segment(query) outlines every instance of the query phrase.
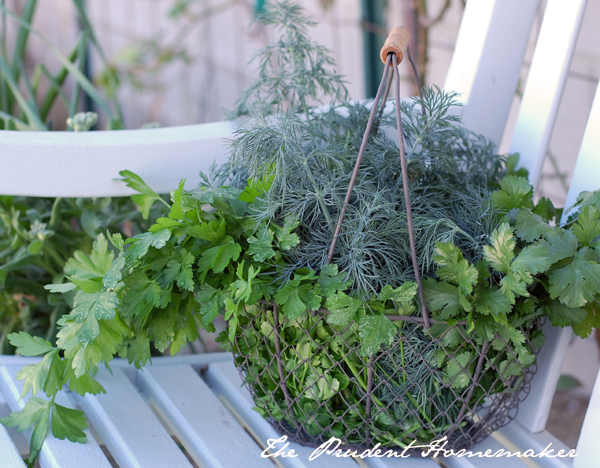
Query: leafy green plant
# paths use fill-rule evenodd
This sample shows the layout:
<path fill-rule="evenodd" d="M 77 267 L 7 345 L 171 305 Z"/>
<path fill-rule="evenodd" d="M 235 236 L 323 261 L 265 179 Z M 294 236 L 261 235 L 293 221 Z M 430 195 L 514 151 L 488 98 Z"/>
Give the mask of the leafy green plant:
<path fill-rule="evenodd" d="M 72 297 L 50 297 L 43 286 L 53 282 L 69 271 L 70 259 L 76 251 L 90 252 L 97 234 L 107 229 L 132 235 L 144 231 L 157 216 L 156 209 L 152 211 L 151 219 L 145 222 L 130 198 L 71 199 L 67 198 L 44 198 L 0 196 L 0 353 L 11 354 L 15 350 L 6 337 L 12 332 L 25 331 L 55 343 L 57 320 L 72 307 Z"/>
<path fill-rule="evenodd" d="M 89 47 L 93 46 L 102 61 L 106 60 L 86 14 L 82 0 L 73 0 L 81 25 L 81 32 L 72 51 L 65 56 L 32 25 L 37 7 L 37 0 L 25 0 L 21 16 L 0 4 L 0 15 L 2 23 L 0 65 L 0 129 L 14 130 L 45 131 L 51 129 L 50 113 L 57 100 L 61 100 L 70 118 L 77 114 L 82 94 L 90 98 L 109 119 L 109 129 L 122 128 L 122 118 L 119 104 L 115 97 L 110 98 L 110 105 L 84 73 L 89 54 Z M 32 74 L 28 73 L 25 66 L 28 43 L 32 36 L 41 41 L 52 55 L 60 62 L 61 68 L 56 72 L 52 72 L 42 63 L 36 64 Z M 6 25 L 10 22 L 14 24 L 18 31 L 12 49 L 8 49 Z M 65 89 L 65 82 L 70 76 L 75 82 L 70 98 Z M 115 78 L 111 75 L 105 78 L 112 83 Z"/>
<path fill-rule="evenodd" d="M 458 120 L 447 115 L 453 95 L 432 91 L 425 94 L 425 114 L 413 111 L 415 103 L 402 106 L 402 114 L 419 257 L 427 307 L 436 323 L 428 329 L 418 322 L 420 307 L 405 241 L 406 234 L 398 149 L 385 130 L 395 125 L 391 112 L 383 110 L 370 140 L 333 263 L 325 261 L 360 140 L 355 133 L 365 127 L 370 103 L 338 103 L 317 110 L 308 102 L 320 85 L 278 80 L 286 91 L 271 100 L 278 113 L 265 109 L 259 84 L 239 102 L 238 114 L 256 117 L 235 138 L 231 162 L 208 175 L 196 190 L 184 191 L 182 182 L 172 194 L 168 212 L 144 232 L 126 240 L 119 234 L 98 235 L 90 253 L 78 252 L 65 264 L 66 282 L 60 277 L 46 289 L 72 298 L 72 311 L 59 320 L 56 346 L 23 332 L 8 337 L 22 354 L 44 356 L 42 362 L 23 368 L 24 393 L 44 391 L 52 403 L 44 404 L 32 397 L 22 411 L 1 420 L 7 426 L 35 427 L 31 455 L 34 459 L 49 428 L 48 413 L 58 414 L 54 436 L 79 441 L 86 423 L 79 412 L 72 413 L 69 426 L 62 425 L 53 397 L 64 384 L 80 395 L 105 391 L 94 378 L 98 367 L 119 356 L 140 367 L 151 361 L 150 345 L 173 354 L 198 337 L 198 328 L 215 331 L 214 320 L 223 312 L 228 327 L 218 340 L 234 352 L 256 394 L 257 412 L 292 425 L 300 422 L 312 437 L 325 428 L 338 438 L 345 428 L 334 423 L 341 416 L 353 442 L 359 443 L 368 430 L 376 431 L 382 445 L 405 445 L 410 439 L 424 441 L 445 430 L 462 411 L 452 396 L 478 381 L 477 389 L 463 397 L 472 405 L 488 394 L 517 391 L 527 369 L 536 360 L 533 352 L 543 344 L 543 335 L 534 325 L 538 318 L 547 316 L 554 326 L 570 326 L 582 337 L 599 325 L 596 311 L 600 289 L 600 192 L 582 193 L 573 214 L 561 225 L 561 213 L 547 200 L 533 201 L 533 190 L 517 165 L 519 157 L 499 158 L 485 140 L 461 128 Z M 406 390 L 408 382 L 420 382 L 400 401 L 380 386 L 371 399 L 378 415 L 366 424 L 364 417 L 368 362 L 377 357 L 374 382 L 385 381 Z M 271 57 L 280 55 L 298 31 L 298 9 L 284 2 L 269 13 L 284 23 L 280 51 L 266 50 Z M 159 198 L 138 176 L 126 171 L 120 174 L 137 191 L 136 204 L 148 210 Z M 274 75 L 309 76 L 314 61 L 306 56 L 272 71 Z M 480 381 L 473 358 L 478 353 L 486 358 L 485 375 Z M 388 409 L 397 417 L 408 416 L 406 428 L 393 425 Z M 398 315 L 413 317 L 417 324 L 390 320 Z M 277 350 L 273 330 L 278 327 L 281 353 Z M 277 391 L 285 379 L 289 396 Z M 293 28 L 284 22 L 294 18 Z M 271 88 L 275 81 L 263 80 Z"/>

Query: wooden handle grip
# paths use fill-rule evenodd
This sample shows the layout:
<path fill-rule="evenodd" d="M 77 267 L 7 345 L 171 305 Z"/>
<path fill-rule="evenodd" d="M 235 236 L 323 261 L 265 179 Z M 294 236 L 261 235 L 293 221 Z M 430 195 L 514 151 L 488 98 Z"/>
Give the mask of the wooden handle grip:
<path fill-rule="evenodd" d="M 408 47 L 408 44 L 411 38 L 411 34 L 409 30 L 401 26 L 397 26 L 392 29 L 387 38 L 384 45 L 381 50 L 380 57 L 383 63 L 386 63 L 387 56 L 391 52 L 396 54 L 398 65 L 402 61 Z"/>

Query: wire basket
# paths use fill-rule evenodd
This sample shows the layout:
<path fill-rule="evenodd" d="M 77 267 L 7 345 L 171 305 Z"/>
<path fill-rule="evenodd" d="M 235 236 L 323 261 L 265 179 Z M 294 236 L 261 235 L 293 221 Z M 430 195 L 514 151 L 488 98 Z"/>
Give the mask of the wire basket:
<path fill-rule="evenodd" d="M 368 359 L 361 357 L 356 340 L 357 324 L 353 323 L 343 328 L 329 325 L 323 312 L 308 312 L 300 319 L 279 321 L 277 307 L 266 305 L 249 310 L 246 317 L 241 318 L 233 346 L 236 365 L 261 414 L 282 434 L 302 445 L 317 447 L 335 436 L 347 448 L 364 450 L 379 445 L 412 454 L 420 450 L 413 448 L 447 437 L 446 449 L 468 449 L 515 418 L 520 402 L 527 396 L 536 365 L 525 367 L 520 363 L 510 341 L 497 334 L 491 342 L 485 342 L 462 324 L 451 326 L 435 322 L 428 330 L 422 323 L 405 321 L 399 329 L 394 343 Z M 527 347 L 533 352 L 530 338 L 541 325 L 538 320 L 521 330 L 527 338 Z M 450 365 L 459 369 L 451 378 L 445 370 Z M 457 341 L 461 344 L 449 348 L 450 344 Z"/>
<path fill-rule="evenodd" d="M 528 395 L 536 364 L 523 365 L 509 336 L 498 333 L 485 339 L 464 323 L 449 324 L 432 320 L 428 313 L 421 283 L 413 229 L 409 186 L 400 112 L 400 80 L 396 78 L 396 117 L 412 265 L 421 308 L 419 316 L 387 315 L 398 326 L 395 341 L 367 358 L 361 357 L 357 323 L 353 322 L 344 328 L 327 323 L 328 310 L 306 311 L 298 319 L 280 318 L 277 305 L 265 302 L 249 307 L 240 315 L 232 348 L 241 377 L 257 405 L 255 409 L 281 433 L 303 445 L 317 447 L 334 437 L 347 449 L 364 450 L 379 446 L 412 454 L 433 443 L 455 451 L 470 448 L 516 417 L 519 403 Z M 378 92 L 375 98 L 346 196 L 333 237 L 328 257 L 331 262 L 370 133 L 376 123 L 380 102 L 385 105 L 395 72 L 399 77 L 398 64 L 408 52 L 409 33 L 405 28 L 393 28 L 380 54 L 385 66 Z M 541 320 L 532 319 L 517 327 L 526 339 L 524 345 L 533 355 L 537 351 L 531 341 L 541 328 Z"/>

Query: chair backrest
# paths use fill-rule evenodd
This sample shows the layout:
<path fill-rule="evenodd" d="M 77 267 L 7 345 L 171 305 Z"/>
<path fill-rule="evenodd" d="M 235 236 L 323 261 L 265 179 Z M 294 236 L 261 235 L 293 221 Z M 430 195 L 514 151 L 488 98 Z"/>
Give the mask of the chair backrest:
<path fill-rule="evenodd" d="M 231 137 L 235 127 L 231 122 L 159 129 L 111 132 L 69 133 L 48 133 L 2 132 L 0 140 L 0 194 L 43 196 L 117 196 L 132 193 L 124 184 L 113 180 L 123 168 L 134 171 L 160 193 L 175 189 L 180 178 L 188 177 L 188 188 L 198 182 L 198 171 L 206 171 L 213 162 L 223 162 L 228 155 L 224 140 Z M 462 119 L 467 127 L 499 143 L 504 131 L 517 85 L 539 0 L 476 0 L 467 3 L 445 88 L 462 92 Z M 520 152 L 522 164 L 530 171 L 532 184 L 538 183 L 587 0 L 548 0 L 512 140 L 511 152 Z M 538 372 L 532 384 L 532 394 L 521 407 L 518 418 L 525 427 L 534 432 L 544 430 L 570 332 L 546 325 L 547 344 L 538 357 Z M 578 191 L 598 189 L 598 183 L 594 178 L 600 163 L 593 155 L 593 148 L 600 152 L 600 100 L 597 96 L 567 200 L 571 205 Z"/>
<path fill-rule="evenodd" d="M 455 52 L 445 87 L 461 92 L 464 106 L 463 121 L 470 129 L 484 134 L 498 143 L 503 134 L 512 98 L 515 93 L 524 53 L 538 1 L 489 0 L 467 3 Z M 586 5 L 586 0 L 548 0 L 511 142 L 510 151 L 521 153 L 520 164 L 529 170 L 531 183 L 536 187 L 539 182 L 544 162 Z M 552 328 L 549 323 L 544 327 L 547 339 L 537 359 L 538 371 L 533 380 L 529 397 L 521 404 L 517 418 L 522 425 L 534 433 L 544 430 L 560 373 L 562 363 L 571 333 L 570 329 Z M 600 158 L 600 91 L 599 85 L 590 115 L 565 203 L 566 207 L 573 206 L 580 191 L 599 189 Z M 579 468 L 594 466 L 597 462 L 596 444 L 600 433 L 600 374 L 594 389 L 577 448 L 577 455 L 573 465 Z M 510 54 L 507 49 L 515 47 Z"/>

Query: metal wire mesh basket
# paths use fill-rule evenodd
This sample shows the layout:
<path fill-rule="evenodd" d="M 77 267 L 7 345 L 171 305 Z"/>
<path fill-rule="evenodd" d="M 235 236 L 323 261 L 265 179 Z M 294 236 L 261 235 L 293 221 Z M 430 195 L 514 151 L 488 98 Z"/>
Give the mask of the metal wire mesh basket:
<path fill-rule="evenodd" d="M 317 447 L 334 436 L 347 448 L 365 450 L 376 445 L 402 451 L 413 443 L 407 454 L 418 452 L 412 448 L 447 437 L 446 449 L 468 449 L 515 418 L 519 404 L 528 394 L 536 366 L 524 367 L 519 361 L 510 341 L 497 334 L 491 342 L 485 342 L 474 332 L 468 332 L 465 325 L 434 324 L 427 330 L 422 323 L 403 321 L 394 343 L 369 359 L 360 357 L 356 323 L 343 328 L 329 325 L 323 312 L 307 312 L 304 317 L 294 320 L 284 319 L 280 324 L 276 306 L 265 306 L 248 311 L 247 317 L 242 318 L 233 345 L 236 365 L 261 414 L 282 434 L 303 445 Z M 527 346 L 533 351 L 529 337 L 541 326 L 538 320 L 522 330 L 527 338 Z M 449 363 L 460 370 L 450 379 L 445 371 Z M 447 345 L 458 340 L 460 344 L 451 348 Z"/>
<path fill-rule="evenodd" d="M 241 377 L 256 403 L 256 410 L 280 432 L 291 440 L 307 446 L 318 447 L 334 436 L 348 449 L 365 450 L 377 445 L 410 454 L 420 451 L 417 446 L 426 446 L 435 441 L 445 441 L 445 449 L 468 449 L 515 418 L 519 404 L 528 394 L 536 365 L 523 365 L 509 336 L 498 333 L 486 339 L 460 321 L 451 325 L 430 319 L 423 294 L 416 255 L 399 102 L 399 79 L 396 79 L 396 115 L 413 271 L 419 292 L 421 316 L 387 315 L 398 326 L 394 342 L 368 358 L 361 357 L 358 324 L 354 322 L 343 328 L 327 322 L 328 310 L 307 311 L 297 319 L 281 318 L 276 304 L 266 302 L 246 308 L 245 314 L 240 314 L 232 349 Z M 408 52 L 409 32 L 402 28 L 394 28 L 381 52 L 385 70 L 371 112 L 352 178 L 329 252 L 331 261 L 364 151 L 381 101 L 385 103 L 394 73 L 398 74 L 398 64 Z M 532 353 L 536 353 L 531 339 L 540 331 L 541 320 L 535 319 L 524 323 L 519 329 L 525 338 L 524 346 Z"/>

